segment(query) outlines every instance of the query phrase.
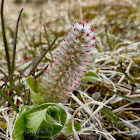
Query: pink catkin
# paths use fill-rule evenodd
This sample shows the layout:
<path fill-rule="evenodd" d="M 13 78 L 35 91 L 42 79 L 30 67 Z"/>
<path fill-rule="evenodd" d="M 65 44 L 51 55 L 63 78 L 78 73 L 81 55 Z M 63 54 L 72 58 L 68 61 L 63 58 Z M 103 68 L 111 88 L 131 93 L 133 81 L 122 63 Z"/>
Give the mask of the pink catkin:
<path fill-rule="evenodd" d="M 41 78 L 41 88 L 46 94 L 46 101 L 49 102 L 66 102 L 67 100 L 66 96 L 71 95 L 73 90 L 79 85 L 80 80 L 85 74 L 86 73 L 92 59 L 93 55 L 92 50 L 94 49 L 95 45 L 95 40 L 94 29 L 90 27 L 88 23 L 89 21 L 88 19 L 86 23 L 78 24 L 77 22 L 72 26 L 71 30 L 64 39 L 65 43 L 60 49 L 56 51 L 56 55 L 53 58 L 54 61 L 52 63 L 48 68 Z"/>

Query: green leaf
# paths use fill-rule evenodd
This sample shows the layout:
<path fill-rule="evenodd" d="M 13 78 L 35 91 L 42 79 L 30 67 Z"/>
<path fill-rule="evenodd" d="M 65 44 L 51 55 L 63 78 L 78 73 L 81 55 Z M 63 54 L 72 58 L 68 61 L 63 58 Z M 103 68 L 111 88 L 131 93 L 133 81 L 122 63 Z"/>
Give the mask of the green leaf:
<path fill-rule="evenodd" d="M 24 140 L 24 136 L 22 135 L 19 136 L 15 138 L 12 139 L 14 140 Z"/>
<path fill-rule="evenodd" d="M 101 81 L 101 78 L 96 74 L 92 72 L 87 72 L 83 78 L 81 80 L 84 82 L 90 82 Z"/>
<path fill-rule="evenodd" d="M 113 123 L 117 128 L 121 128 L 124 126 L 120 123 L 119 122 L 119 118 L 115 115 L 113 111 L 104 107 L 101 109 L 101 113 L 105 115 L 106 119 Z"/>
<path fill-rule="evenodd" d="M 57 105 L 53 104 L 50 104 L 50 105 L 47 110 L 46 115 L 44 118 L 44 119 L 41 124 L 37 131 L 36 136 L 44 138 L 48 138 L 54 136 L 60 132 L 63 128 L 65 125 L 67 118 L 67 114 L 62 108 Z"/>
<path fill-rule="evenodd" d="M 127 96 L 117 93 L 118 92 L 113 92 L 113 93 L 122 98 L 126 100 L 138 103 L 140 103 L 140 98 L 136 97 L 138 98 L 128 97 Z"/>
<path fill-rule="evenodd" d="M 24 118 L 27 111 L 31 109 L 32 108 L 28 106 L 24 107 L 26 106 L 22 107 L 20 112 L 19 115 L 18 119 L 17 119 L 15 124 L 14 127 L 12 134 L 13 140 L 24 140 L 24 136 L 23 136 L 25 128 L 25 119 Z"/>
<path fill-rule="evenodd" d="M 14 103 L 5 92 L 3 92 L 0 88 L 0 95 L 1 95 L 7 100 L 5 101 L 9 101 L 8 102 L 14 109 L 17 113 L 19 112 L 18 108 Z"/>
<path fill-rule="evenodd" d="M 45 109 L 43 110 L 34 112 L 27 115 L 26 116 L 26 128 L 28 128 L 31 133 L 36 134 L 38 128 L 43 120 L 46 113 L 47 109 Z"/>
<path fill-rule="evenodd" d="M 24 118 L 24 114 L 21 114 L 17 120 L 16 121 L 12 135 L 13 139 L 14 140 L 24 140 L 23 134 L 24 134 L 25 125 Z"/>
<path fill-rule="evenodd" d="M 63 108 L 54 103 L 47 103 L 45 104 L 39 105 L 34 107 L 30 109 L 28 108 L 23 110 L 20 115 L 15 124 L 12 136 L 14 140 L 23 140 L 21 139 L 17 139 L 19 138 L 23 138 L 24 139 L 23 135 L 30 135 L 36 137 L 47 138 L 52 137 L 58 134 L 64 128 L 67 118 L 67 114 Z"/>
<path fill-rule="evenodd" d="M 26 81 L 26 85 L 29 87 L 31 94 L 32 97 L 35 105 L 36 103 L 37 105 L 41 104 L 45 102 L 45 96 L 44 98 L 43 94 L 39 89 L 40 83 L 38 81 L 31 77 L 28 77 Z"/>
<path fill-rule="evenodd" d="M 65 131 L 68 133 L 73 133 L 72 128 L 72 124 L 70 119 L 67 124 L 65 126 Z M 81 127 L 79 123 L 75 121 L 74 122 L 74 127 L 76 131 L 81 131 Z"/>

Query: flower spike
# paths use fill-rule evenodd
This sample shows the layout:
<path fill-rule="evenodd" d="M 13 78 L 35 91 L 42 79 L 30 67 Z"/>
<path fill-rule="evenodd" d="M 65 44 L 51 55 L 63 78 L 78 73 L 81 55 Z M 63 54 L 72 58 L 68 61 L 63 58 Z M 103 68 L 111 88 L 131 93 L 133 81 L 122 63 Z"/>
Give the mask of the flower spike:
<path fill-rule="evenodd" d="M 66 97 L 71 95 L 73 90 L 78 86 L 81 79 L 85 74 L 92 60 L 93 55 L 92 50 L 93 50 L 95 45 L 94 44 L 95 40 L 94 29 L 89 27 L 89 20 L 87 20 L 87 22 L 80 24 L 79 25 L 76 21 L 74 24 L 71 29 L 71 30 L 63 40 L 64 40 L 64 45 L 58 49 L 56 54 L 53 58 L 52 64 L 50 65 L 46 71 L 41 77 L 41 89 L 46 92 L 46 98 L 45 96 L 47 102 L 66 102 L 67 98 Z"/>

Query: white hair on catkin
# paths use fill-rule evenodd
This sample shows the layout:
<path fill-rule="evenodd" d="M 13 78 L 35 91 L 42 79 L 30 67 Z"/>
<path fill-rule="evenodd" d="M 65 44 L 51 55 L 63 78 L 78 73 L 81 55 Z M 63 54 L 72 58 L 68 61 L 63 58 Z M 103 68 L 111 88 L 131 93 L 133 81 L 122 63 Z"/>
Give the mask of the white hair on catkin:
<path fill-rule="evenodd" d="M 58 50 L 57 50 L 55 55 L 53 56 L 53 60 L 51 64 L 41 77 L 41 82 L 42 86 L 41 87 L 46 93 L 46 97 L 48 102 L 66 102 L 67 100 L 66 96 L 71 94 L 74 89 L 79 85 L 80 79 L 84 76 L 87 71 L 93 57 L 92 49 L 93 50 L 95 46 L 95 40 L 94 29 L 90 27 L 89 23 L 88 25 L 89 20 L 86 21 L 88 22 L 79 24 L 77 22 L 72 26 L 71 31 L 67 33 L 67 35 L 64 40 L 65 42 L 63 46 Z"/>

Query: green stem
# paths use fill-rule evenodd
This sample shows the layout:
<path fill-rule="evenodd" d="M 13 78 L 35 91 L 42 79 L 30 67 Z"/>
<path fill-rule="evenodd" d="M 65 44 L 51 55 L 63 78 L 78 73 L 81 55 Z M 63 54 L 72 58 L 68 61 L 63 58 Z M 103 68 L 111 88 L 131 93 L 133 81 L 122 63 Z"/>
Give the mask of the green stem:
<path fill-rule="evenodd" d="M 7 95 L 8 94 L 4 93 L 0 88 L 0 93 L 8 102 L 14 109 L 17 113 L 19 112 L 18 108 L 13 102 Z"/>
<path fill-rule="evenodd" d="M 1 3 L 1 22 L 2 32 L 4 45 L 6 54 L 7 63 L 9 76 L 11 75 L 11 71 L 10 60 L 9 51 L 6 37 L 5 28 L 4 17 L 3 12 L 4 0 L 2 0 Z"/>
<path fill-rule="evenodd" d="M 107 26 L 105 26 L 105 33 L 107 40 L 110 50 L 111 52 L 113 50 L 108 36 L 107 31 Z"/>
<path fill-rule="evenodd" d="M 129 76 L 128 75 L 123 68 L 122 63 L 121 61 L 120 63 L 120 68 L 122 72 L 129 81 L 133 84 L 134 84 L 134 80 Z"/>
<path fill-rule="evenodd" d="M 8 77 L 5 72 L 1 69 L 0 70 L 0 71 L 7 79 Z"/>
<path fill-rule="evenodd" d="M 122 98 L 126 100 L 138 103 L 140 103 L 140 98 L 138 97 L 134 98 L 132 97 L 128 97 L 118 93 L 112 91 L 113 93 Z"/>
<path fill-rule="evenodd" d="M 13 53 L 12 62 L 11 69 L 11 73 L 14 73 L 15 63 L 16 47 L 17 41 L 18 28 L 20 19 L 23 9 L 24 8 L 22 8 L 19 14 L 17 21 L 15 32 L 14 40 Z M 10 81 L 10 88 L 14 87 L 13 86 L 13 75 Z"/>

